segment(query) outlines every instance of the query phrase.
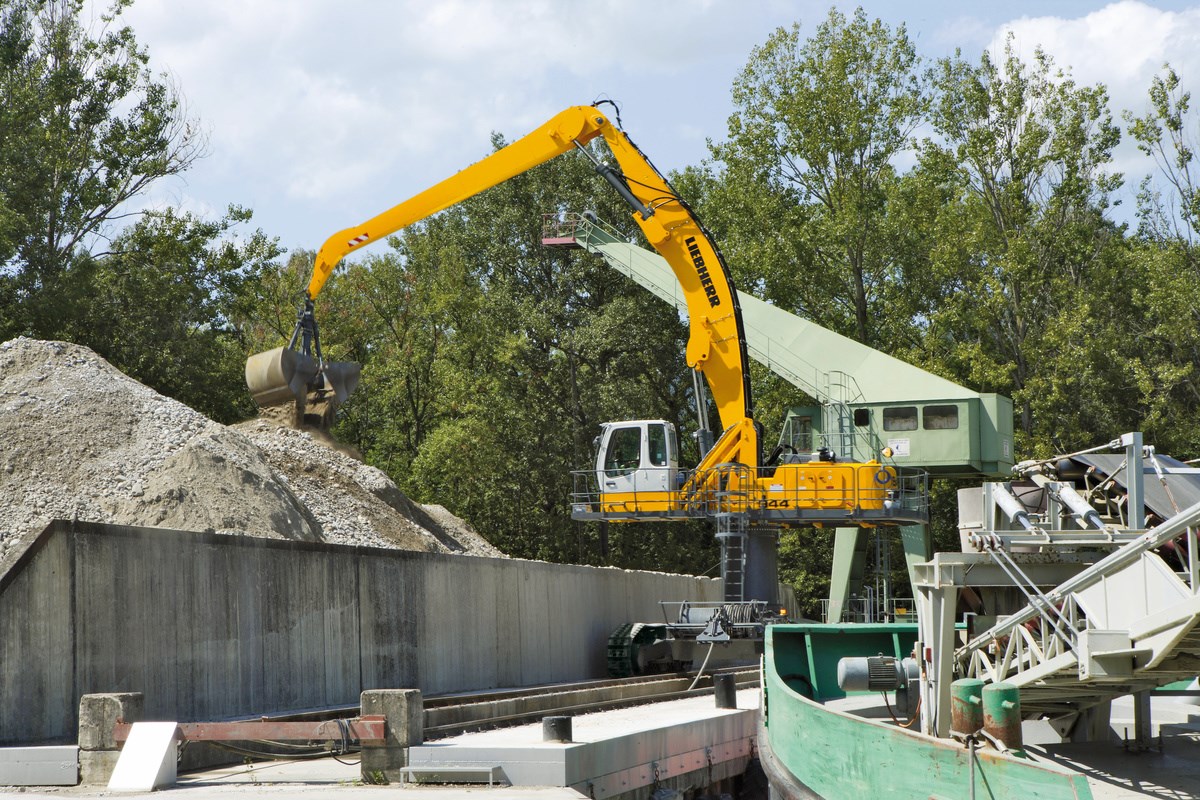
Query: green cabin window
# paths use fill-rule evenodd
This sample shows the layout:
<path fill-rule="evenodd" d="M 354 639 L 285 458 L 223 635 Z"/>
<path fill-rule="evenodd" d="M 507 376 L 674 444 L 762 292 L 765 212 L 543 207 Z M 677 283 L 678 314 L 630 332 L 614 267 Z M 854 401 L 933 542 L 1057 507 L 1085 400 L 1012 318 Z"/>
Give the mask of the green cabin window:
<path fill-rule="evenodd" d="M 918 429 L 918 412 L 916 406 L 886 408 L 883 411 L 883 430 L 888 431 L 910 431 Z"/>
<path fill-rule="evenodd" d="M 923 417 L 923 427 L 927 430 L 946 430 L 957 429 L 959 425 L 958 407 L 954 405 L 925 406 Z"/>
<path fill-rule="evenodd" d="M 781 442 L 790 446 L 797 452 L 810 452 L 814 449 L 813 444 L 813 422 L 810 417 L 802 416 L 789 416 L 785 422 Z"/>

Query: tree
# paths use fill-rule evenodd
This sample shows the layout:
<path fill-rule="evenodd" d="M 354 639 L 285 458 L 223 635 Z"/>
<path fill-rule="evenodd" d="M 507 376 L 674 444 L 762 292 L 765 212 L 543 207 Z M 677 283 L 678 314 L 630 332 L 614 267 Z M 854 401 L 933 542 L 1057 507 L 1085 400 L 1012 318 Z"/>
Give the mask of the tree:
<path fill-rule="evenodd" d="M 494 345 L 480 324 L 484 305 L 481 288 L 463 254 L 464 223 L 460 215 L 446 214 L 429 221 L 416 233 L 394 237 L 391 251 L 370 255 L 360 263 L 350 265 L 334 284 L 332 303 L 323 303 L 328 315 L 327 324 L 345 350 L 344 357 L 371 365 L 361 388 L 346 413 L 338 432 L 350 438 L 376 465 L 395 475 L 406 475 L 431 432 L 464 401 L 472 405 L 471 395 L 489 393 L 489 362 Z"/>
<path fill-rule="evenodd" d="M 249 286 L 281 254 L 277 243 L 258 231 L 242 239 L 231 236 L 234 229 L 251 218 L 247 210 L 234 207 L 220 221 L 208 221 L 169 209 L 147 213 L 114 237 L 109 252 L 102 257 L 79 255 L 72 269 L 87 276 L 88 295 L 66 314 L 61 327 L 66 339 L 90 346 L 114 366 L 216 420 L 231 423 L 254 413 L 244 382 L 245 347 L 232 319 Z"/>
<path fill-rule="evenodd" d="M 931 121 L 940 140 L 925 142 L 921 162 L 944 173 L 957 189 L 954 201 L 943 208 L 937 225 L 946 233 L 933 262 L 949 289 L 928 324 L 927 346 L 938 350 L 954 372 L 972 386 L 1011 395 L 1019 413 L 1017 452 L 1044 453 L 1090 442 L 1098 432 L 1125 417 L 1122 366 L 1113 356 L 1121 350 L 1121 235 L 1104 214 L 1121 177 L 1105 172 L 1120 134 L 1112 120 L 1104 86 L 1079 87 L 1039 49 L 1030 65 L 1017 58 L 1010 38 L 999 64 L 986 52 L 975 66 L 957 57 L 940 60 L 931 77 L 937 94 Z"/>
<path fill-rule="evenodd" d="M 1135 292 L 1131 293 L 1129 323 L 1138 342 L 1137 383 L 1140 392 L 1145 431 L 1163 450 L 1192 454 L 1200 449 L 1200 426 L 1195 422 L 1200 403 L 1200 301 L 1200 252 L 1196 238 L 1200 230 L 1200 190 L 1193 175 L 1196 148 L 1190 94 L 1182 89 L 1179 75 L 1167 64 L 1160 75 L 1154 77 L 1148 92 L 1149 108 L 1142 116 L 1125 113 L 1130 134 L 1142 152 L 1154 159 L 1158 181 L 1151 175 L 1143 180 L 1138 198 L 1139 226 L 1130 257 L 1139 277 Z"/>
<path fill-rule="evenodd" d="M 711 147 L 722 172 L 704 206 L 706 217 L 716 216 L 741 285 L 761 288 L 768 298 L 821 324 L 875 346 L 883 344 L 879 321 L 886 318 L 886 296 L 904 268 L 894 246 L 906 232 L 892 224 L 897 187 L 896 158 L 910 149 L 911 134 L 921 120 L 928 100 L 918 71 L 919 60 L 903 25 L 893 31 L 878 20 L 870 21 L 860 7 L 849 20 L 834 8 L 807 41 L 801 38 L 799 25 L 775 31 L 763 46 L 756 48 L 733 86 L 734 113 L 729 120 L 729 140 Z"/>
<path fill-rule="evenodd" d="M 130 0 L 116 0 L 95 31 L 81 25 L 82 0 L 0 0 L 0 339 L 19 334 L 74 341 L 91 347 L 123 371 L 221 421 L 233 421 L 252 411 L 242 380 L 243 343 L 233 322 L 266 265 L 281 253 L 261 231 L 238 235 L 251 212 L 235 207 L 216 221 L 168 209 L 136 211 L 131 203 L 159 180 L 185 171 L 204 153 L 205 141 L 194 120 L 187 118 L 178 92 L 150 71 L 148 57 L 129 28 L 117 22 Z"/>
<path fill-rule="evenodd" d="M 1195 156 L 1195 142 L 1188 130 L 1191 95 L 1182 90 L 1179 76 L 1168 63 L 1163 69 L 1163 74 L 1154 76 L 1149 89 L 1150 110 L 1140 117 L 1128 111 L 1124 114 L 1131 135 L 1142 152 L 1153 159 L 1159 174 L 1171 189 L 1170 205 L 1165 204 L 1162 194 L 1154 189 L 1154 180 L 1148 175 L 1143 182 L 1139 202 L 1140 232 L 1142 236 L 1159 241 L 1180 240 L 1191 246 L 1200 230 L 1200 193 L 1192 173 Z"/>
<path fill-rule="evenodd" d="M 0 322 L 0 336 L 25 333 L 47 337 L 62 335 L 62 302 L 86 293 L 86 277 L 73 270 L 80 255 L 100 256 L 131 199 L 144 192 L 155 180 L 185 171 L 204 150 L 204 137 L 185 115 L 177 92 L 149 71 L 147 53 L 138 47 L 131 27 L 116 27 L 117 19 L 130 0 L 118 0 L 102 19 L 103 27 L 93 35 L 79 23 L 83 0 L 6 0 L 0 8 L 0 192 L 6 212 L 0 210 L 0 255 L 3 259 L 6 304 Z"/>
<path fill-rule="evenodd" d="M 939 185 L 909 181 L 896 166 L 912 149 L 912 133 L 924 118 L 929 101 L 918 57 L 903 25 L 894 30 L 858 9 L 849 18 L 834 8 L 806 40 L 798 25 L 777 30 L 753 52 L 733 86 L 734 113 L 729 120 L 728 140 L 710 145 L 712 161 L 684 172 L 679 188 L 692 198 L 725 251 L 739 287 L 837 332 L 888 352 L 916 346 L 915 320 L 928 310 L 919 293 L 928 292 L 929 225 L 920 217 L 936 213 Z M 806 530 L 781 536 L 780 576 L 797 587 L 803 613 L 819 614 L 818 596 L 827 596 L 831 542 L 821 531 Z M 776 431 L 788 406 L 808 404 L 801 391 L 755 368 L 756 418 Z"/>

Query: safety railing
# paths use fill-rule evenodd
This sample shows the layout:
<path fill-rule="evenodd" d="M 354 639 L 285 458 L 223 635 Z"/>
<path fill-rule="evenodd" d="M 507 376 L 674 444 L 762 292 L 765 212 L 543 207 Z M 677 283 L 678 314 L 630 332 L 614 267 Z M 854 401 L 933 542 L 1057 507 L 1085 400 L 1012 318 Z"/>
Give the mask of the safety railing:
<path fill-rule="evenodd" d="M 803 469 L 730 467 L 721 465 L 701 474 L 667 468 L 606 471 L 598 475 L 595 469 L 572 472 L 571 517 L 580 520 L 689 519 L 725 517 L 730 514 L 744 515 L 747 522 L 811 524 L 828 523 L 916 524 L 928 520 L 928 474 L 923 471 L 871 464 L 812 462 Z"/>
<path fill-rule="evenodd" d="M 842 611 L 839 620 L 830 620 L 829 616 L 831 601 L 827 599 L 821 600 L 821 618 L 833 622 L 856 623 L 907 622 L 917 622 L 915 599 L 911 598 L 890 598 L 881 601 L 872 591 L 868 590 L 867 596 L 852 596 L 842 603 Z"/>

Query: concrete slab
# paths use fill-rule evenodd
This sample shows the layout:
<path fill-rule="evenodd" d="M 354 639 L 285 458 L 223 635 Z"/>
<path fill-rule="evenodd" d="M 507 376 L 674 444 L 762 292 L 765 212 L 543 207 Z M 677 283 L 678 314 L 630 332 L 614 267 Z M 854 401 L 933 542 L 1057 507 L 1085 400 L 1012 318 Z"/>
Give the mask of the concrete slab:
<path fill-rule="evenodd" d="M 27 786 L 73 786 L 79 782 L 79 748 L 75 746 L 38 746 L 28 747 L 0 748 L 0 785 Z"/>
<path fill-rule="evenodd" d="M 268 796 L 274 800 L 367 794 L 374 798 L 397 798 L 401 800 L 517 800 L 580 800 L 589 794 L 567 786 L 526 785 L 489 788 L 485 786 L 370 786 L 362 784 L 359 764 L 349 759 L 346 764 L 327 757 L 318 760 L 269 762 L 234 766 L 181 775 L 171 793 L 186 792 L 189 800 Z M 657 742 L 664 727 L 724 720 L 726 725 L 745 717 L 747 736 L 753 733 L 759 693 L 754 689 L 738 692 L 738 710 L 718 710 L 711 695 L 575 717 L 572 724 L 575 741 L 567 745 L 541 742 L 541 723 L 439 740 L 439 744 L 477 739 L 485 746 L 499 748 L 507 741 L 515 749 L 539 750 L 544 761 L 556 750 L 561 754 L 565 748 L 584 749 L 616 740 L 638 752 L 628 738 Z M 741 771 L 743 764 L 735 758 L 739 742 L 720 742 L 714 738 L 705 741 L 699 752 L 670 754 L 658 763 L 661 779 L 707 768 L 707 749 L 714 759 L 733 757 L 724 763 Z M 621 785 L 653 780 L 653 761 L 599 776 L 594 788 L 596 798 L 612 796 Z M 113 796 L 105 787 L 86 786 L 36 791 L 7 791 L 0 785 L 0 798 L 54 800 L 67 798 Z M 121 798 L 163 798 L 161 793 L 122 793 Z M 712 770 L 716 780 L 724 777 L 717 762 Z"/>
<path fill-rule="evenodd" d="M 572 719 L 573 743 L 545 742 L 541 723 L 462 735 L 411 748 L 408 760 L 413 767 L 501 767 L 506 778 L 515 786 L 568 786 L 595 798 L 608 797 L 677 776 L 735 762 L 741 765 L 750 757 L 757 716 L 758 690 L 749 688 L 738 693 L 738 709 L 717 709 L 712 695 L 578 716 Z"/>
<path fill-rule="evenodd" d="M 233 766 L 182 774 L 168 796 L 185 793 L 188 800 L 225 800 L 266 796 L 272 800 L 306 800 L 331 796 L 342 797 L 368 796 L 377 800 L 517 800 L 581 800 L 583 794 L 561 787 L 529 787 L 397 786 L 368 786 L 361 782 L 358 763 L 341 763 L 331 758 L 304 761 L 282 761 Z M 76 787 L 36 791 L 11 789 L 0 784 L 0 798 L 7 800 L 69 800 L 73 798 L 114 797 L 104 786 Z M 121 793 L 120 800 L 160 800 L 167 796 L 161 792 Z"/>
<path fill-rule="evenodd" d="M 135 722 L 130 729 L 130 733 L 108 783 L 108 790 L 124 792 L 145 792 L 174 785 L 177 777 L 178 727 L 177 722 Z"/>

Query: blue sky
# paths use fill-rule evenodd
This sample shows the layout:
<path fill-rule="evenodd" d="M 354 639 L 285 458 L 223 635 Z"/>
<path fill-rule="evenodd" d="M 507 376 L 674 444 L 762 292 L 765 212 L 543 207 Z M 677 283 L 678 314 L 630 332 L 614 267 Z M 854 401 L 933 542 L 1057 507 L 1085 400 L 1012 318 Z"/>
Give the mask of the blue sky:
<path fill-rule="evenodd" d="M 707 156 L 706 140 L 724 138 L 732 82 L 754 48 L 779 27 L 798 22 L 810 33 L 828 13 L 830 2 L 763 0 L 596 0 L 586 3 L 540 0 L 411 0 L 333 3 L 316 0 L 207 0 L 203 3 L 137 0 L 124 16 L 150 54 L 152 67 L 168 73 L 210 136 L 210 154 L 180 180 L 158 186 L 144 202 L 177 204 L 202 214 L 219 214 L 229 202 L 252 207 L 256 224 L 288 247 L 317 248 L 328 235 L 388 208 L 487 154 L 492 130 L 515 139 L 563 108 L 607 97 L 620 103 L 624 126 L 663 172 L 698 163 Z M 924 56 L 937 59 L 959 48 L 972 60 L 1011 30 L 1023 54 L 1043 45 L 1081 83 L 1103 82 L 1109 87 L 1115 115 L 1125 108 L 1142 111 L 1150 77 L 1169 60 L 1188 86 L 1200 86 L 1200 3 L 1156 2 L 924 2 L 862 2 L 867 13 L 894 26 L 903 22 Z M 1119 151 L 1116 169 L 1126 172 L 1125 207 L 1150 164 L 1128 144 Z M 858 4 L 835 4 L 848 13 Z"/>

